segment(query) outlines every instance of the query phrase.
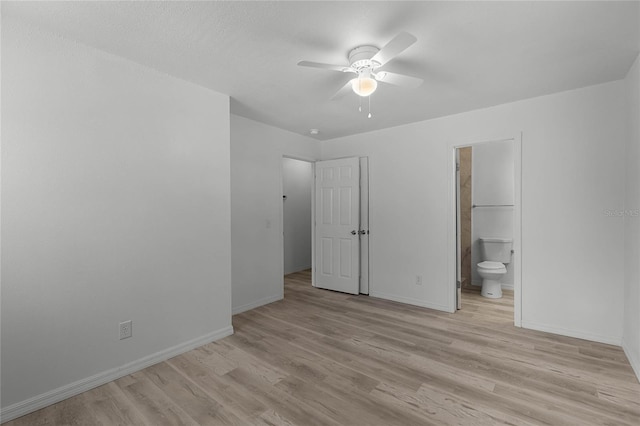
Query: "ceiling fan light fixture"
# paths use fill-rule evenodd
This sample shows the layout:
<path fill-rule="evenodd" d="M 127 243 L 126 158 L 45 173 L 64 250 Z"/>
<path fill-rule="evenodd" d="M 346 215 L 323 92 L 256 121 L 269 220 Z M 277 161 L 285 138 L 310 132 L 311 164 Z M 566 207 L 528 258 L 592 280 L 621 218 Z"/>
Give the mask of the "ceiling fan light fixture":
<path fill-rule="evenodd" d="M 352 88 L 355 93 L 361 97 L 365 97 L 369 96 L 376 91 L 377 87 L 377 81 L 369 76 L 361 76 L 356 78 L 351 81 Z"/>
<path fill-rule="evenodd" d="M 401 32 L 384 46 L 380 48 L 370 45 L 361 45 L 349 51 L 348 56 L 349 66 L 303 61 L 298 62 L 299 66 L 309 67 L 344 72 L 353 72 L 357 77 L 348 81 L 330 100 L 334 100 L 343 96 L 348 92 L 349 86 L 359 97 L 360 104 L 358 110 L 362 113 L 362 97 L 368 97 L 369 109 L 368 118 L 372 118 L 371 109 L 371 95 L 376 91 L 379 81 L 386 84 L 416 88 L 424 81 L 418 78 L 396 73 L 382 71 L 378 70 L 416 42 L 417 38 L 407 32 Z"/>

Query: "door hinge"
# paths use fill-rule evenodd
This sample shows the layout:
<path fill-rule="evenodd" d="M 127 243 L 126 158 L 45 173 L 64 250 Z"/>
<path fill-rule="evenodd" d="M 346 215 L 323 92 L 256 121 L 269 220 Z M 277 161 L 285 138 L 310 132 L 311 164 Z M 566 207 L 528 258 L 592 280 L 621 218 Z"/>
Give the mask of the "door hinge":
<path fill-rule="evenodd" d="M 456 163 L 456 171 L 460 171 L 460 163 Z"/>

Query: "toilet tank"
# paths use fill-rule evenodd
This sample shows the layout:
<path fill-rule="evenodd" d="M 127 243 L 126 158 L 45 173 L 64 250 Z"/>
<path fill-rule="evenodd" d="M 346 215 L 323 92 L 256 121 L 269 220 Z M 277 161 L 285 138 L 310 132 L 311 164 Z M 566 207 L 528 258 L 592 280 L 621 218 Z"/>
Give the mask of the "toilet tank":
<path fill-rule="evenodd" d="M 488 237 L 480 238 L 480 244 L 482 260 L 500 262 L 504 264 L 510 263 L 511 257 L 512 243 L 513 245 L 512 239 Z"/>

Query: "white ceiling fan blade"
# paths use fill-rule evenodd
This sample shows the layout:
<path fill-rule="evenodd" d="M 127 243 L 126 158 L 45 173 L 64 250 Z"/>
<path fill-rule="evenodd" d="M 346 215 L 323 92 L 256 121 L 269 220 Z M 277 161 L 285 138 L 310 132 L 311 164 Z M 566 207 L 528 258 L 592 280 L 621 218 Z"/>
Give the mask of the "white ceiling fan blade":
<path fill-rule="evenodd" d="M 352 92 L 352 88 L 351 81 L 353 80 L 349 80 L 346 84 L 333 95 L 330 100 L 332 101 L 337 100 Z"/>
<path fill-rule="evenodd" d="M 349 67 L 350 66 L 337 65 L 321 63 L 306 61 L 301 61 L 296 65 L 300 66 L 316 68 L 325 69 L 342 72 L 356 72 Z"/>
<path fill-rule="evenodd" d="M 395 57 L 417 41 L 416 37 L 406 32 L 401 32 L 389 42 L 377 53 L 370 59 L 383 65 Z"/>
<path fill-rule="evenodd" d="M 420 86 L 424 80 L 419 78 L 395 73 L 381 71 L 376 74 L 375 79 L 381 82 L 403 87 L 410 88 L 416 88 Z"/>

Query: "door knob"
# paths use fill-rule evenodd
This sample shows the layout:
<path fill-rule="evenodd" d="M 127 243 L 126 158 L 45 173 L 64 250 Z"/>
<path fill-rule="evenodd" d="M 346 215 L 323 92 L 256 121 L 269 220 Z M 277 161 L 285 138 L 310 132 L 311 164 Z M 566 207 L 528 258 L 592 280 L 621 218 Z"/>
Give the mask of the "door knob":
<path fill-rule="evenodd" d="M 363 235 L 367 233 L 365 230 L 362 230 L 358 231 L 358 234 Z"/>
<path fill-rule="evenodd" d="M 356 235 L 357 233 L 357 231 L 353 230 L 351 232 L 352 235 Z"/>

